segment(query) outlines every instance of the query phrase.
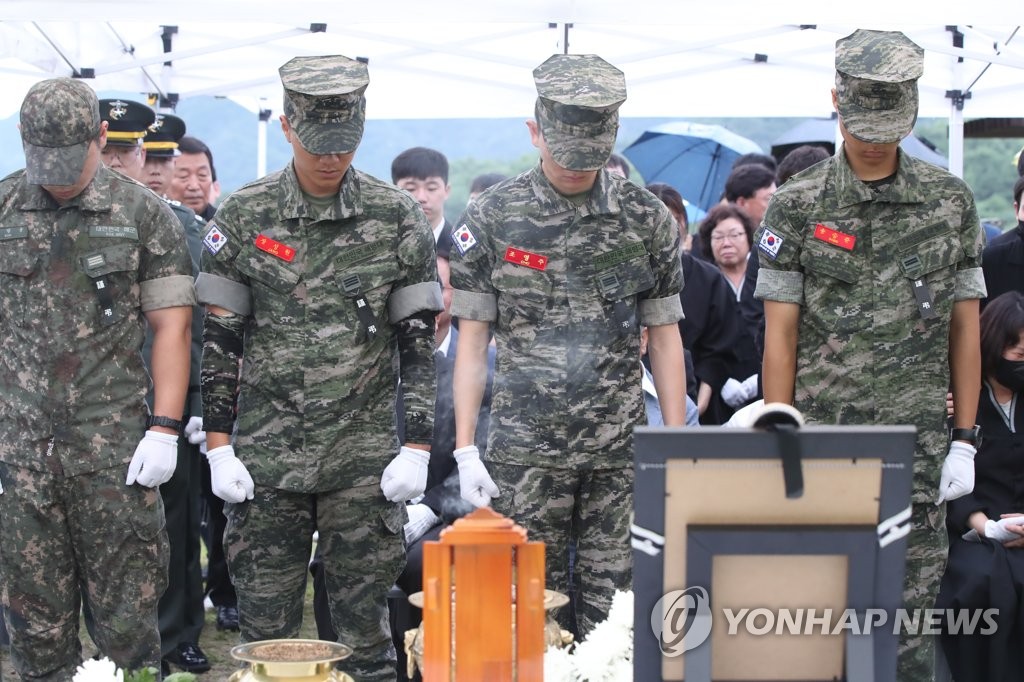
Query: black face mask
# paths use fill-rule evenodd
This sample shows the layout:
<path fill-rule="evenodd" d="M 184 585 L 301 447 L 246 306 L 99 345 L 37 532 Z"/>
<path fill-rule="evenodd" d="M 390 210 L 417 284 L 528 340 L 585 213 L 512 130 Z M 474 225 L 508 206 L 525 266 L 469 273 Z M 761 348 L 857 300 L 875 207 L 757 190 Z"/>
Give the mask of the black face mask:
<path fill-rule="evenodd" d="M 1024 392 L 1024 361 L 1011 361 L 1001 357 L 994 370 L 994 378 L 1001 384 L 1016 393 L 1020 392 Z"/>

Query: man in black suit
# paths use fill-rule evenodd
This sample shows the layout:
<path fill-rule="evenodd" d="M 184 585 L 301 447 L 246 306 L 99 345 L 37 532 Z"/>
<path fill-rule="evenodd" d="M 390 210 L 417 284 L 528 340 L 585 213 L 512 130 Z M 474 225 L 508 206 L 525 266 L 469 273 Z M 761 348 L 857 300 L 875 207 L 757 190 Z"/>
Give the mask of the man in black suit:
<path fill-rule="evenodd" d="M 1008 291 L 1024 292 L 1024 204 L 1024 176 L 1017 179 L 1013 189 L 1013 207 L 1018 223 L 1015 228 L 1007 231 L 995 238 L 987 245 L 982 254 L 982 267 L 988 295 L 981 302 L 982 307 L 989 301 Z"/>
<path fill-rule="evenodd" d="M 444 214 L 444 205 L 450 193 L 449 174 L 449 165 L 446 158 L 441 152 L 424 147 L 415 147 L 404 151 L 393 160 L 391 169 L 392 181 L 395 185 L 411 194 L 417 201 L 425 214 L 434 234 L 435 242 L 438 242 L 443 233 L 452 229 Z"/>

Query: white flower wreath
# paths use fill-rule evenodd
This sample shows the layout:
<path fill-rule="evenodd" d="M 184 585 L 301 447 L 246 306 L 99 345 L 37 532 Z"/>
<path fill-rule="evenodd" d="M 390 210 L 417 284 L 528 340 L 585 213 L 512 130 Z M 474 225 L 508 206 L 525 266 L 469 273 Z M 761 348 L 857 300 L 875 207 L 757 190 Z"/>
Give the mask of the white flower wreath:
<path fill-rule="evenodd" d="M 546 682 L 633 682 L 633 592 L 618 592 L 614 595 L 608 618 L 594 627 L 586 639 L 578 644 L 565 649 L 547 648 L 544 660 L 544 678 Z"/>

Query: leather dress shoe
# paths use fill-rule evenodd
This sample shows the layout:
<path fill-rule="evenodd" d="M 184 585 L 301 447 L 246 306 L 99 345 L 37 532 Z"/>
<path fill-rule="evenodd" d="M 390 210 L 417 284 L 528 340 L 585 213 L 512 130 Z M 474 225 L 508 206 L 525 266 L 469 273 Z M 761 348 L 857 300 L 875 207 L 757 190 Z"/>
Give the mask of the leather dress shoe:
<path fill-rule="evenodd" d="M 186 672 L 195 673 L 202 673 L 210 670 L 211 665 L 208 659 L 204 653 L 196 643 L 188 642 L 180 642 L 175 650 L 166 655 L 163 659 L 164 662 L 172 664 Z"/>
<path fill-rule="evenodd" d="M 218 630 L 226 630 L 239 631 L 239 613 L 237 608 L 232 606 L 218 606 L 216 610 L 216 626 Z"/>

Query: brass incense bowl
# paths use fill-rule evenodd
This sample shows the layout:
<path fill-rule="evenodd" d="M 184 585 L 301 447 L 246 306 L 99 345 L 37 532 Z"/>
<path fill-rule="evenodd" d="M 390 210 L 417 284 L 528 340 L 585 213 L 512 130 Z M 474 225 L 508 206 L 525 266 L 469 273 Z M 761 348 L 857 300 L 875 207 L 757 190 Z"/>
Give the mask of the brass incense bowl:
<path fill-rule="evenodd" d="M 561 629 L 554 619 L 554 613 L 569 602 L 569 597 L 563 593 L 545 589 L 544 594 L 544 606 L 546 613 L 544 636 L 546 647 L 562 648 L 573 642 L 573 635 L 569 632 Z M 417 629 L 405 631 L 405 649 L 407 656 L 407 676 L 411 679 L 417 668 L 423 670 L 424 638 L 424 626 L 422 621 Z M 409 595 L 408 600 L 413 606 L 422 609 L 424 602 L 423 592 L 417 592 Z"/>
<path fill-rule="evenodd" d="M 337 661 L 347 658 L 352 652 L 351 648 L 343 644 L 319 640 L 297 639 L 279 639 L 251 642 L 233 647 L 230 652 L 233 658 L 249 663 L 249 667 L 238 671 L 231 675 L 228 682 L 353 682 L 352 678 L 334 667 Z"/>

